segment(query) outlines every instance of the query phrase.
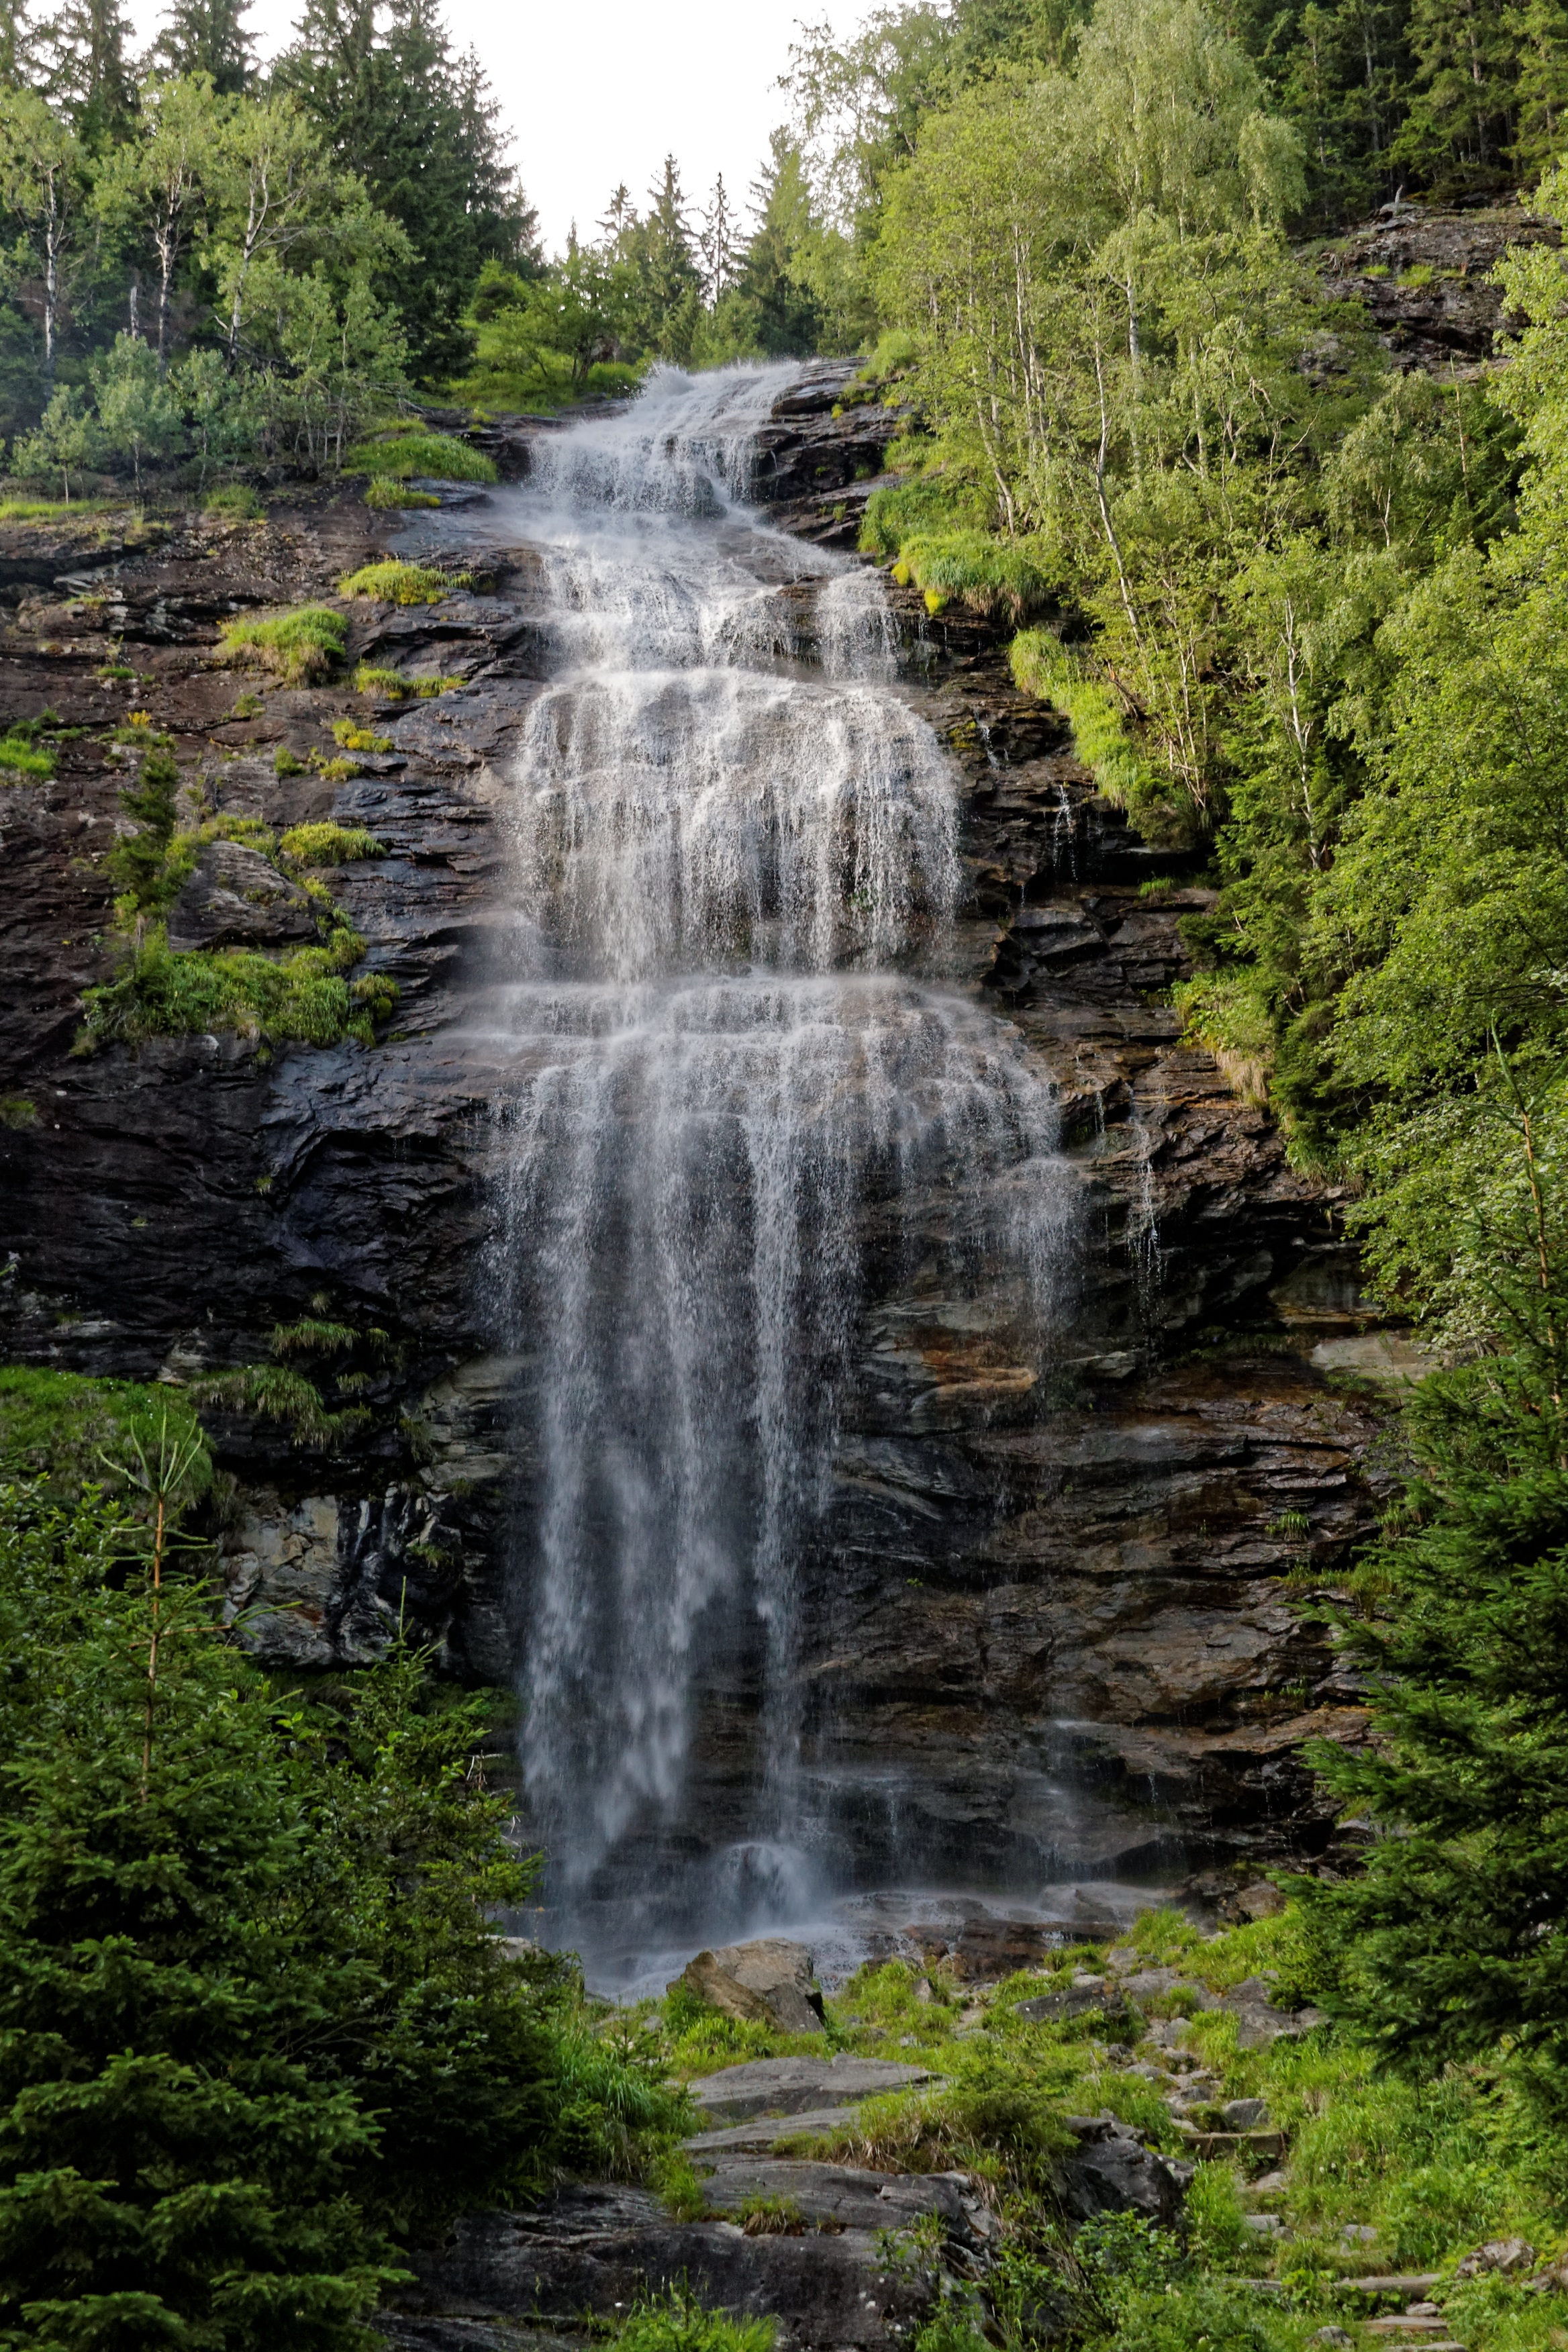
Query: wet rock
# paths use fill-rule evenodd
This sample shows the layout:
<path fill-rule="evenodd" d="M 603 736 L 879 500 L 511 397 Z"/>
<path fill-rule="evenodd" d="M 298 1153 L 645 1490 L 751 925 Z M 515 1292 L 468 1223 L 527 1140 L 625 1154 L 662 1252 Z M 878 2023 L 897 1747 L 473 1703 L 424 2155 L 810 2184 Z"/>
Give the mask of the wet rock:
<path fill-rule="evenodd" d="M 1142 2145 L 1135 2130 L 1110 2117 L 1068 2117 L 1064 2119 L 1079 2141 L 1077 2153 L 1060 2159 L 1056 2169 L 1058 2193 L 1064 2211 L 1070 2220 L 1083 2221 L 1102 2211 L 1128 2211 L 1164 2226 L 1175 2221 L 1181 2211 L 1193 2168 L 1166 2158 Z"/>
<path fill-rule="evenodd" d="M 709 2212 L 734 2214 L 759 2200 L 773 2200 L 793 2209 L 805 2224 L 868 2231 L 902 2228 L 923 2215 L 935 2214 L 960 2242 L 977 2248 L 987 2244 L 996 2228 L 968 2175 L 961 2173 L 898 2175 L 833 2164 L 782 2160 L 762 2162 L 741 2156 L 723 2159 L 700 2185 Z"/>
<path fill-rule="evenodd" d="M 822 1995 L 813 1982 L 813 1958 L 805 1946 L 776 1938 L 761 1938 L 741 1945 L 699 1952 L 678 1980 L 703 2001 L 737 2019 L 764 2021 L 787 2032 L 812 2032 L 823 2030 Z"/>
<path fill-rule="evenodd" d="M 998 1982 L 1016 1972 L 1037 1966 L 1049 1953 L 1082 1932 L 1081 1925 L 1068 1920 L 1029 1920 L 999 1916 L 984 1906 L 978 1906 L 956 1925 L 911 1923 L 907 1930 L 929 1965 L 943 1965 L 963 1982 L 977 1984 Z"/>
<path fill-rule="evenodd" d="M 218 839 L 197 851 L 195 868 L 175 897 L 168 915 L 168 943 L 175 950 L 221 947 L 268 947 L 315 941 L 319 934 L 315 911 L 309 895 L 279 873 L 260 853 L 240 843 Z"/>
<path fill-rule="evenodd" d="M 474 2215 L 459 2222 L 440 2250 L 417 2257 L 417 2285 L 396 2298 L 402 2314 L 462 2318 L 575 2320 L 586 2314 L 607 2318 L 645 2294 L 681 2287 L 708 2307 L 777 2322 L 779 2346 L 795 2352 L 849 2352 L 891 2345 L 921 2324 L 937 2298 L 935 2273 L 887 2262 L 873 2232 L 858 2230 L 749 2236 L 731 2221 L 677 2224 L 647 2193 L 623 2188 L 571 2188 L 529 2212 Z"/>
<path fill-rule="evenodd" d="M 801 2056 L 750 2062 L 699 2079 L 690 2085 L 692 2098 L 704 2116 L 737 2122 L 761 2115 L 789 2116 L 908 2087 L 931 2080 L 929 2071 L 913 2065 L 837 2053 L 830 2061 Z"/>
<path fill-rule="evenodd" d="M 1041 1996 L 1017 2003 L 1014 2013 L 1031 2022 L 1058 2021 L 1099 2011 L 1111 2017 L 1125 2013 L 1126 2003 L 1120 1990 L 1098 1981 L 1089 1985 L 1076 1985 L 1057 1993 Z"/>

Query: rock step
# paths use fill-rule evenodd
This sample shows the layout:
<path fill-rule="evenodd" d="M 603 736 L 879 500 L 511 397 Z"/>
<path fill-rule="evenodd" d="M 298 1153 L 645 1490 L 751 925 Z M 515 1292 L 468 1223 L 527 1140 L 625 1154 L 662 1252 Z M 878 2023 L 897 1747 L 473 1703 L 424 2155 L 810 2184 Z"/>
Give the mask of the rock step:
<path fill-rule="evenodd" d="M 1447 2333 L 1448 2322 L 1441 2317 L 1402 2315 L 1372 2319 L 1362 2324 L 1365 2332 L 1381 2334 L 1442 2335 Z"/>
<path fill-rule="evenodd" d="M 760 2060 L 728 2068 L 689 2083 L 690 2095 L 704 2116 L 738 2122 L 764 2114 L 784 2116 L 825 2108 L 931 2081 L 930 2070 L 884 2060 L 855 2057 L 840 2053 L 828 2060 L 808 2057 Z"/>
<path fill-rule="evenodd" d="M 1285 2132 L 1271 2129 L 1238 2132 L 1209 2132 L 1177 2119 L 1174 2126 L 1186 2148 L 1201 2159 L 1213 2159 L 1234 2156 L 1249 2156 L 1277 2163 L 1287 2152 L 1288 2143 Z"/>
<path fill-rule="evenodd" d="M 859 2113 L 857 2106 L 846 2105 L 834 2107 L 799 2111 L 786 2115 L 758 2117 L 727 2128 L 717 2128 L 697 2135 L 683 2144 L 692 2155 L 727 2151 L 765 2151 L 783 2140 L 835 2132 L 854 2125 Z"/>
<path fill-rule="evenodd" d="M 821 2162 L 761 2159 L 742 2155 L 725 2159 L 700 2183 L 708 2213 L 734 2215 L 763 2200 L 792 2210 L 803 2226 L 868 2230 L 902 2228 L 928 2213 L 939 2216 L 952 2235 L 969 2247 L 981 2248 L 1000 2231 L 968 2175 L 960 2173 L 900 2175 Z"/>
<path fill-rule="evenodd" d="M 1329 2283 L 1331 2292 L 1418 2294 L 1442 2283 L 1442 2273 L 1397 2273 L 1347 2276 Z"/>
<path fill-rule="evenodd" d="M 443 2331 L 455 2322 L 496 2319 L 579 2327 L 587 2314 L 608 2319 L 644 2294 L 681 2287 L 708 2308 L 776 2320 L 780 2352 L 888 2352 L 914 2334 L 937 2300 L 934 2273 L 887 2262 L 878 2232 L 858 2229 L 795 2235 L 748 2235 L 731 2221 L 678 2223 L 648 2192 L 605 2185 L 568 2188 L 527 2211 L 468 2215 L 458 2221 L 440 2248 L 420 2252 L 416 2284 L 398 2294 L 394 2341 L 425 2352 L 468 2352 L 463 2334 L 419 2333 L 437 2322 Z M 481 2332 L 467 2340 L 476 2352 L 491 2352 Z"/>

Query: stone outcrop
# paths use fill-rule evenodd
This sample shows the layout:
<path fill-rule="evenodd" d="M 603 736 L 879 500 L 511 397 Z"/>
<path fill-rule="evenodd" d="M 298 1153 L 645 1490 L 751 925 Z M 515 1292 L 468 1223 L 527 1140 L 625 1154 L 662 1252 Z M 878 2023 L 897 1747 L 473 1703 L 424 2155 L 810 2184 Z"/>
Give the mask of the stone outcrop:
<path fill-rule="evenodd" d="M 1402 367 L 1467 379 L 1479 373 L 1491 357 L 1496 336 L 1505 322 L 1502 292 L 1490 275 L 1508 246 L 1557 245 L 1560 236 L 1555 225 L 1515 205 L 1458 209 L 1401 201 L 1385 208 L 1376 219 L 1322 247 L 1315 257 L 1326 290 L 1363 303 L 1389 355 Z"/>
<path fill-rule="evenodd" d="M 698 1952 L 677 1981 L 704 2002 L 734 2018 L 766 2022 L 785 2032 L 812 2032 L 820 2029 L 823 2019 L 822 1997 L 814 1981 L 812 1955 L 803 1945 L 782 1938 L 765 1937 L 735 1946 Z"/>

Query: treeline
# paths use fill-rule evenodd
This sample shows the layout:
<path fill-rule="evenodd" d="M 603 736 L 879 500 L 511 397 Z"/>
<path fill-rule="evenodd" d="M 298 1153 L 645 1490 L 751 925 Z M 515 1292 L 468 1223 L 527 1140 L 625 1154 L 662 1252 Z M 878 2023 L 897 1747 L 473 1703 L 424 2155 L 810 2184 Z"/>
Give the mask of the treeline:
<path fill-rule="evenodd" d="M 1273 1102 L 1299 1167 L 1339 1179 L 1384 1302 L 1417 1318 L 1442 1364 L 1403 1418 L 1410 1484 L 1336 1609 L 1373 1704 L 1373 1743 L 1317 1761 L 1374 1841 L 1364 1874 L 1302 1887 L 1322 1998 L 1394 2064 L 1431 2075 L 1454 2061 L 1503 2067 L 1561 2130 L 1568 2115 L 1568 2005 L 1560 1965 L 1568 1904 L 1557 1829 L 1568 1799 L 1563 1668 L 1568 1578 L 1568 289 L 1559 233 L 1568 219 L 1568 18 L 1557 5 L 1226 9 L 1191 0 L 1104 0 L 1082 14 L 1047 0 L 887 12 L 848 49 L 812 42 L 796 61 L 797 131 L 815 203 L 844 237 L 861 319 L 881 337 L 870 373 L 909 403 L 898 484 L 872 497 L 864 541 L 938 610 L 956 601 L 1011 623 L 1014 673 L 1070 719 L 1079 753 L 1178 870 L 1215 886 L 1215 911 L 1182 920 L 1198 968 L 1176 1003 L 1242 1093 Z M 1336 298 L 1311 232 L 1413 193 L 1455 204 L 1521 198 L 1496 277 L 1505 325 L 1492 360 L 1429 373 L 1395 365 L 1359 302 Z"/>
<path fill-rule="evenodd" d="M 256 67 L 242 0 L 175 0 L 148 56 L 133 59 L 119 0 L 69 0 L 56 16 L 37 23 L 12 5 L 0 26 L 0 427 L 11 442 L 13 472 L 63 480 L 103 464 L 140 478 L 145 465 L 181 456 L 199 468 L 257 452 L 314 463 L 339 457 L 359 427 L 410 387 L 458 371 L 473 355 L 467 306 L 485 264 L 540 268 L 533 218 L 503 158 L 495 107 L 475 58 L 457 55 L 430 0 L 309 0 L 288 48 L 265 75 Z"/>

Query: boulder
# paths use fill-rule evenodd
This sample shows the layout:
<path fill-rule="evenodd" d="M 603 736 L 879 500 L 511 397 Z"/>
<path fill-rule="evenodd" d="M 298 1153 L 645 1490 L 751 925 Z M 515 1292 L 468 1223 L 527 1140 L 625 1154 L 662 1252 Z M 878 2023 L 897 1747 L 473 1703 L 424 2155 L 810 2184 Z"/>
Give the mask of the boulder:
<path fill-rule="evenodd" d="M 1508 2274 L 1528 2269 L 1536 2260 L 1535 2250 L 1524 2239 L 1516 2237 L 1487 2242 L 1463 2258 L 1457 2267 L 1455 2276 L 1468 2279 L 1489 2272 Z"/>
<path fill-rule="evenodd" d="M 279 872 L 259 852 L 240 843 L 222 839 L 205 844 L 197 853 L 195 867 L 170 907 L 167 929 L 169 948 L 177 950 L 235 946 L 261 947 L 316 941 L 318 931 L 313 904 L 307 893 Z"/>
<path fill-rule="evenodd" d="M 805 1946 L 780 1938 L 761 1938 L 744 1944 L 699 1952 L 677 1980 L 701 2000 L 733 2018 L 767 2022 L 787 2032 L 808 2033 L 824 2030 L 822 1997 L 813 1981 L 813 1957 Z"/>
<path fill-rule="evenodd" d="M 917 2066 L 839 2053 L 830 2060 L 805 2057 L 762 2060 L 723 2069 L 689 2084 L 691 2096 L 704 2116 L 735 2122 L 760 2116 L 787 2116 L 904 2088 L 931 2080 L 929 2071 Z"/>
<path fill-rule="evenodd" d="M 1102 2011 L 1109 2017 L 1125 2013 L 1126 2005 L 1120 1989 L 1109 1989 L 1099 1979 L 1091 1984 L 1076 1984 L 1061 1992 L 1041 1996 L 1017 2004 L 1014 2014 L 1030 2022 L 1053 2021 L 1076 2018 L 1092 2011 Z"/>
<path fill-rule="evenodd" d="M 1084 2221 L 1102 2211 L 1128 2211 L 1161 2225 L 1170 2225 L 1180 2216 L 1193 2167 L 1169 2159 L 1143 2145 L 1135 2130 L 1107 2115 L 1095 2117 L 1064 2117 L 1079 2143 L 1076 2152 L 1059 2159 L 1055 2168 L 1057 2190 L 1064 2212 L 1071 2221 Z"/>

